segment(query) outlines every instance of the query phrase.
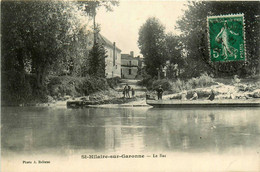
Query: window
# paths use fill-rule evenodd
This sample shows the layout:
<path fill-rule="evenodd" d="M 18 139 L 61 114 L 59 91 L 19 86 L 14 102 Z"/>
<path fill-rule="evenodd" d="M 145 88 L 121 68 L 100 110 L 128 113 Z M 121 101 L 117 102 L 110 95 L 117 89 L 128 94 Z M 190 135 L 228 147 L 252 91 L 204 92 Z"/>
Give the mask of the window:
<path fill-rule="evenodd" d="M 116 64 L 116 68 L 117 70 L 117 66 Z"/>
<path fill-rule="evenodd" d="M 131 75 L 131 69 L 129 69 L 129 75 Z"/>
<path fill-rule="evenodd" d="M 131 61 L 129 61 L 129 65 L 131 66 Z"/>

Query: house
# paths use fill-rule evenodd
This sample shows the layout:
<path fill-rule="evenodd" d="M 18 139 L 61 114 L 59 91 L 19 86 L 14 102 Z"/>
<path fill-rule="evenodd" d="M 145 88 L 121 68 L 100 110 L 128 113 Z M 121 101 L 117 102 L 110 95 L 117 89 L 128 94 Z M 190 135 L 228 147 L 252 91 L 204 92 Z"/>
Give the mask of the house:
<path fill-rule="evenodd" d="M 137 78 L 138 74 L 138 67 L 140 64 L 139 60 L 138 58 L 134 58 L 134 52 L 132 51 L 131 50 L 130 54 L 121 54 L 121 77 L 124 78 L 129 79 L 133 79 Z"/>
<path fill-rule="evenodd" d="M 103 36 L 104 35 L 99 34 L 98 37 L 98 41 L 99 41 L 103 44 L 105 49 L 106 49 L 107 55 L 106 59 L 105 60 L 106 66 L 105 73 L 107 78 L 117 77 L 121 77 L 121 50 L 117 47 L 115 42 L 113 42 L 113 43 Z"/>

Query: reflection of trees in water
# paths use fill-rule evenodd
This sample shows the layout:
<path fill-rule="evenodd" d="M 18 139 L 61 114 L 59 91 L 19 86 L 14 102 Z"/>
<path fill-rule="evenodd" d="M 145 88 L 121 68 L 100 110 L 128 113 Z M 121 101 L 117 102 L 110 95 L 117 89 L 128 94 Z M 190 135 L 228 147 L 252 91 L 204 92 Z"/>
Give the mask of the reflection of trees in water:
<path fill-rule="evenodd" d="M 256 110 L 242 109 L 237 110 L 233 109 L 221 110 L 190 110 L 154 109 L 148 110 L 130 109 L 58 109 L 14 108 L 11 110 L 2 110 L 2 148 L 6 150 L 34 152 L 49 149 L 60 151 L 80 149 L 96 150 L 130 150 L 137 151 L 145 149 L 151 151 L 156 150 L 160 151 L 163 150 L 174 151 L 178 150 L 185 151 L 224 151 L 233 147 L 239 146 L 244 147 L 252 147 L 259 146 L 260 141 L 259 132 L 260 130 L 259 125 L 260 117 Z"/>
<path fill-rule="evenodd" d="M 79 110 L 77 109 L 73 111 L 61 109 L 50 109 L 41 113 L 37 112 L 35 113 L 30 111 L 30 115 L 25 111 L 16 116 L 16 120 L 12 121 L 20 121 L 18 125 L 13 125 L 10 121 L 5 127 L 6 132 L 3 131 L 2 138 L 5 138 L 6 142 L 3 146 L 8 149 L 11 147 L 17 151 L 37 151 L 45 149 L 55 149 L 65 151 L 65 149 L 76 149 L 85 148 L 100 149 L 104 148 L 104 127 L 100 127 L 99 125 L 102 125 L 102 119 L 97 122 L 93 121 L 95 114 L 88 110 L 84 109 Z"/>
<path fill-rule="evenodd" d="M 129 109 L 125 108 L 127 109 L 122 109 L 122 113 L 121 116 L 122 114 L 121 119 L 122 125 L 130 125 L 134 122 L 133 119 L 134 115 L 132 110 L 130 109 Z"/>
<path fill-rule="evenodd" d="M 253 121 L 249 122 L 250 121 L 244 119 L 244 114 L 241 118 L 237 113 L 231 113 L 228 111 L 224 111 L 212 112 L 208 110 L 186 111 L 169 111 L 165 110 L 158 111 L 154 110 L 150 112 L 155 114 L 149 116 L 153 119 L 148 119 L 147 122 L 153 121 L 162 120 L 162 123 L 154 128 L 145 130 L 145 143 L 150 147 L 147 149 L 159 149 L 177 151 L 175 150 L 202 151 L 224 151 L 233 147 L 234 146 L 242 146 L 246 147 L 251 146 L 255 146 L 257 142 L 255 141 L 256 131 L 259 131 L 259 125 Z M 229 121 L 226 119 L 232 119 L 234 114 L 236 114 L 236 118 L 235 121 L 241 121 L 239 122 Z M 253 133 L 248 135 L 243 135 L 244 132 L 249 133 Z M 246 115 L 251 115 L 248 111 Z M 243 127 L 245 125 L 248 127 Z M 171 115 L 171 118 L 168 117 Z"/>
<path fill-rule="evenodd" d="M 143 150 L 143 136 L 144 124 L 146 119 L 145 114 L 145 110 L 139 110 L 141 109 L 134 110 L 131 108 L 122 108 L 120 112 L 120 118 L 119 118 L 121 122 L 120 129 L 120 135 L 119 140 L 120 146 L 116 146 L 116 150 L 122 152 L 133 152 Z"/>

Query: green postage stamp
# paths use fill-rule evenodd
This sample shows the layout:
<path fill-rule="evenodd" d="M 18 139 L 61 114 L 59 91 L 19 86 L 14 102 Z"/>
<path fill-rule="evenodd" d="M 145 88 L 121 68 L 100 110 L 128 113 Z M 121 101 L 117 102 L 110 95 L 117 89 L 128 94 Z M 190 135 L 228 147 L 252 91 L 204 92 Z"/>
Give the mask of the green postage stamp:
<path fill-rule="evenodd" d="M 242 14 L 239 14 L 235 15 L 212 16 L 211 16 L 207 18 L 208 29 L 209 39 L 209 49 L 211 62 L 215 62 L 236 61 L 245 61 L 245 43 L 244 20 L 244 15 Z"/>

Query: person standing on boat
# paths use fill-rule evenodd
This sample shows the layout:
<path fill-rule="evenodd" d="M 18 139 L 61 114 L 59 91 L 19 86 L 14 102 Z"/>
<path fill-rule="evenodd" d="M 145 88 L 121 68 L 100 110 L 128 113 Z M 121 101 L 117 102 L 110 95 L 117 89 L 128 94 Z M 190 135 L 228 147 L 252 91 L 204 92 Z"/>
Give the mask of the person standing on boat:
<path fill-rule="evenodd" d="M 215 94 L 212 88 L 209 98 L 208 96 L 208 99 L 212 101 L 215 99 Z"/>
<path fill-rule="evenodd" d="M 158 90 L 157 88 L 158 100 L 160 100 L 161 99 L 162 101 L 162 95 L 164 90 L 162 88 L 160 84 Z"/>
<path fill-rule="evenodd" d="M 133 98 L 135 96 L 135 92 L 134 88 L 131 89 L 132 95 Z"/>
<path fill-rule="evenodd" d="M 194 93 L 191 99 L 189 100 L 197 100 L 198 99 L 198 95 L 196 91 L 194 91 Z"/>
<path fill-rule="evenodd" d="M 126 87 L 124 87 L 123 92 L 124 99 L 126 96 Z"/>

